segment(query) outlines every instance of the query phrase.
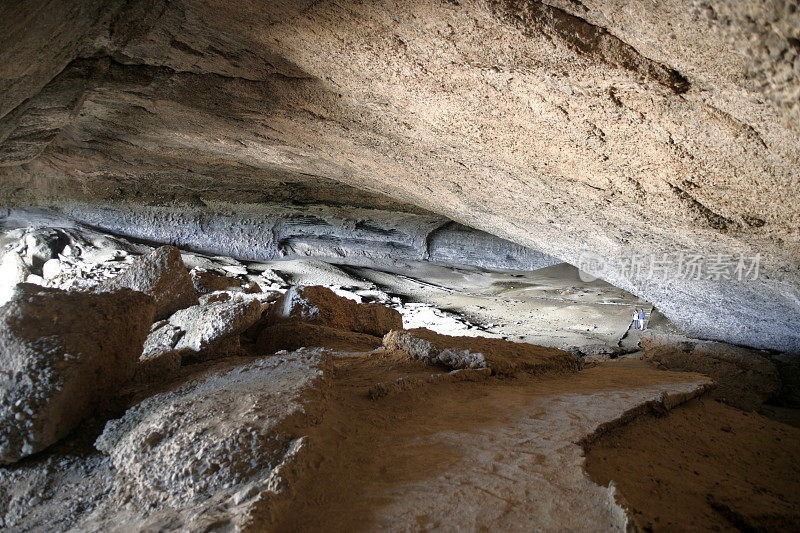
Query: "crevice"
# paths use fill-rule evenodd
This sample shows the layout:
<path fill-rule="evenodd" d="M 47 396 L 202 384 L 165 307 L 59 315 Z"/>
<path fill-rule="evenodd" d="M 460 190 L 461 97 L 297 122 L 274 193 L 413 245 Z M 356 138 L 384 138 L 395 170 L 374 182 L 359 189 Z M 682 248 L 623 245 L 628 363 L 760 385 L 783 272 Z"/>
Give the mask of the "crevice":
<path fill-rule="evenodd" d="M 734 221 L 716 213 L 704 205 L 687 192 L 674 184 L 668 183 L 670 187 L 680 199 L 687 203 L 692 209 L 704 218 L 712 228 L 723 232 L 728 230 L 729 226 L 738 226 Z"/>
<path fill-rule="evenodd" d="M 604 28 L 592 24 L 581 18 L 538 0 L 490 0 L 490 8 L 498 18 L 516 27 L 526 35 L 542 34 L 547 37 L 564 43 L 581 56 L 604 63 L 612 67 L 622 68 L 659 83 L 679 95 L 687 92 L 691 87 L 690 82 L 678 71 L 648 58 Z"/>

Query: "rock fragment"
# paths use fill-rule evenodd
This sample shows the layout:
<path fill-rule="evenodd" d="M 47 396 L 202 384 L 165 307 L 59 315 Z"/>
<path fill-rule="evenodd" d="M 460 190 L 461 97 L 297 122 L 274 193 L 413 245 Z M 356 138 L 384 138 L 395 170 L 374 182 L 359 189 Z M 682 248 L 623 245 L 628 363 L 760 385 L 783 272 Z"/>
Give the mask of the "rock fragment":
<path fill-rule="evenodd" d="M 383 337 L 383 345 L 388 350 L 398 350 L 404 352 L 414 359 L 418 359 L 434 364 L 440 364 L 452 369 L 473 369 L 490 368 L 493 374 L 511 374 L 522 371 L 531 373 L 572 372 L 578 370 L 578 360 L 576 356 L 562 350 L 522 343 L 516 343 L 499 339 L 476 337 L 455 337 L 439 334 L 423 328 L 404 331 L 392 331 Z"/>
<path fill-rule="evenodd" d="M 29 284 L 19 284 L 10 302 L 0 309 L 0 393 L 0 463 L 10 463 L 43 449 L 65 436 L 84 419 L 111 406 L 120 388 L 131 379 L 153 316 L 155 306 L 149 296 L 127 289 L 101 294 L 62 291 Z"/>
<path fill-rule="evenodd" d="M 306 287 L 292 287 L 271 307 L 266 318 L 267 326 L 285 322 L 304 322 L 381 337 L 393 329 L 403 329 L 402 316 L 395 310 L 376 303 L 360 304 L 337 295 L 330 289 L 320 286 L 310 286 Z"/>
<path fill-rule="evenodd" d="M 281 469 L 302 448 L 302 440 L 280 431 L 280 422 L 301 409 L 301 396 L 322 375 L 320 354 L 310 351 L 300 351 L 281 357 L 265 358 L 223 370 L 209 371 L 190 382 L 151 397 L 130 408 L 122 418 L 108 422 L 104 431 L 96 442 L 96 447 L 109 455 L 116 473 L 114 484 L 118 493 L 147 508 L 168 507 L 174 509 L 192 505 L 192 511 L 202 514 L 203 504 L 213 498 L 215 511 L 227 506 L 238 506 L 266 491 L 281 491 Z"/>
<path fill-rule="evenodd" d="M 239 336 L 261 317 L 262 305 L 256 298 L 231 301 L 221 301 L 192 306 L 178 311 L 153 329 L 145 342 L 141 362 L 152 367 L 159 358 L 169 368 L 173 368 L 175 355 L 184 364 L 226 356 L 239 352 Z"/>
<path fill-rule="evenodd" d="M 176 311 L 194 305 L 198 304 L 198 297 L 190 276 L 181 258 L 179 250 L 172 246 L 161 246 L 148 255 L 137 258 L 131 265 L 116 277 L 103 284 L 100 290 L 112 290 L 124 287 L 139 291 L 152 296 L 156 303 L 156 319 L 167 318 Z"/>

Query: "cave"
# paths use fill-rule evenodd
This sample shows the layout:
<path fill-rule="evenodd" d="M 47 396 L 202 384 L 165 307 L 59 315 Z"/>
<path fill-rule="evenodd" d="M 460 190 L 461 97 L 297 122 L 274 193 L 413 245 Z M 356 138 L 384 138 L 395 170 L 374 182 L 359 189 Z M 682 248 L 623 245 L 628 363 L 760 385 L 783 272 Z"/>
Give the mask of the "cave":
<path fill-rule="evenodd" d="M 9 531 L 329 531 L 515 530 L 569 531 L 800 530 L 800 3 L 796 0 L 675 0 L 628 2 L 617 0 L 269 0 L 262 2 L 203 0 L 24 0 L 0 4 L 0 527 Z"/>

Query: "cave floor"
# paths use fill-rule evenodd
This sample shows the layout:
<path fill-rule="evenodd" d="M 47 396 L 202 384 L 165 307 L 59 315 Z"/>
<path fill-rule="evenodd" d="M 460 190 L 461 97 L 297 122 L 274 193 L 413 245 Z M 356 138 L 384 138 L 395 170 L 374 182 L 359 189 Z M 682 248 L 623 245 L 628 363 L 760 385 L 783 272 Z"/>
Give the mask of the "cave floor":
<path fill-rule="evenodd" d="M 622 508 L 615 504 L 615 492 L 592 482 L 583 471 L 583 450 L 579 442 L 604 425 L 679 403 L 703 391 L 709 380 L 697 374 L 659 371 L 638 358 L 606 362 L 571 375 L 537 376 L 519 374 L 512 378 L 491 378 L 482 382 L 426 383 L 409 390 L 399 390 L 375 400 L 367 392 L 377 382 L 392 382 L 395 378 L 429 374 L 431 370 L 394 359 L 391 353 L 375 352 L 335 358 L 320 422 L 310 427 L 296 428 L 299 433 L 308 435 L 309 449 L 296 466 L 297 478 L 291 481 L 291 495 L 256 512 L 254 530 L 297 531 L 418 530 L 624 530 L 627 518 Z"/>

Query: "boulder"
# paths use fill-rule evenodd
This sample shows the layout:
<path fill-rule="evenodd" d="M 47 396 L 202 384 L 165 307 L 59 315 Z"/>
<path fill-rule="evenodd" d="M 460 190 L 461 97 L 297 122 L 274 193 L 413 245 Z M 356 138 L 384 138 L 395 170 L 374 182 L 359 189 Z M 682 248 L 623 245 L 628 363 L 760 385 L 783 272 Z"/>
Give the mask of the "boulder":
<path fill-rule="evenodd" d="M 394 329 L 403 329 L 401 314 L 395 310 L 376 303 L 361 304 L 337 295 L 330 289 L 320 286 L 310 286 L 306 287 L 291 287 L 268 311 L 265 325 L 271 325 L 288 322 L 303 322 L 376 336 L 382 336 Z"/>
<path fill-rule="evenodd" d="M 490 368 L 493 374 L 512 374 L 523 371 L 536 374 L 573 372 L 578 370 L 578 357 L 562 350 L 523 343 L 516 343 L 499 339 L 476 337 L 456 337 L 439 334 L 424 328 L 411 329 L 413 330 L 393 331 L 384 336 L 383 345 L 387 350 L 404 352 L 413 359 L 417 359 L 433 364 L 439 364 L 451 369 L 475 369 Z"/>
<path fill-rule="evenodd" d="M 65 436 L 83 420 L 112 406 L 119 389 L 131 379 L 156 308 L 151 298 L 141 293 L 125 289 L 114 292 L 100 294 L 63 291 L 29 284 L 20 284 L 9 302 L 0 309 L 0 404 L 0 463 L 10 463 L 43 449 Z"/>
<path fill-rule="evenodd" d="M 774 399 L 781 393 L 782 383 L 775 365 L 766 352 L 718 342 L 700 340 L 673 334 L 660 334 L 648 331 L 642 334 L 640 342 L 647 358 L 669 370 L 681 370 L 702 373 L 712 378 L 716 384 L 716 388 L 711 392 L 711 396 L 743 410 L 755 410 L 765 402 Z"/>
<path fill-rule="evenodd" d="M 126 269 L 117 276 L 103 284 L 99 290 L 105 291 L 123 288 L 128 288 L 142 292 L 151 296 L 156 301 L 156 320 L 168 317 L 178 310 L 198 304 L 198 296 L 188 272 L 181 258 L 180 251 L 174 246 L 162 246 L 145 256 L 139 257 Z"/>
<path fill-rule="evenodd" d="M 153 396 L 132 407 L 119 419 L 108 422 L 94 446 L 109 455 L 115 474 L 114 485 L 126 500 L 147 509 L 191 507 L 194 513 L 203 512 L 205 502 L 212 502 L 217 507 L 237 506 L 246 501 L 256 501 L 263 491 L 278 492 L 281 487 L 280 469 L 300 450 L 303 441 L 280 429 L 280 421 L 302 410 L 302 396 L 322 376 L 320 355 L 308 350 L 286 355 L 261 359 L 237 366 L 207 371 L 189 382 Z"/>
<path fill-rule="evenodd" d="M 173 352 L 178 353 L 180 359 L 184 364 L 233 354 L 239 350 L 239 336 L 260 318 L 262 311 L 262 304 L 254 298 L 232 301 L 223 301 L 189 307 L 178 311 L 153 329 L 145 342 L 141 363 L 159 358 L 174 357 L 165 355 Z M 157 363 L 151 362 L 145 363 L 151 366 Z"/>
<path fill-rule="evenodd" d="M 24 242 L 26 247 L 25 254 L 25 259 L 28 266 L 37 273 L 41 273 L 41 269 L 45 262 L 56 257 L 70 241 L 69 236 L 59 229 L 51 228 L 41 228 L 30 231 L 25 235 Z"/>

